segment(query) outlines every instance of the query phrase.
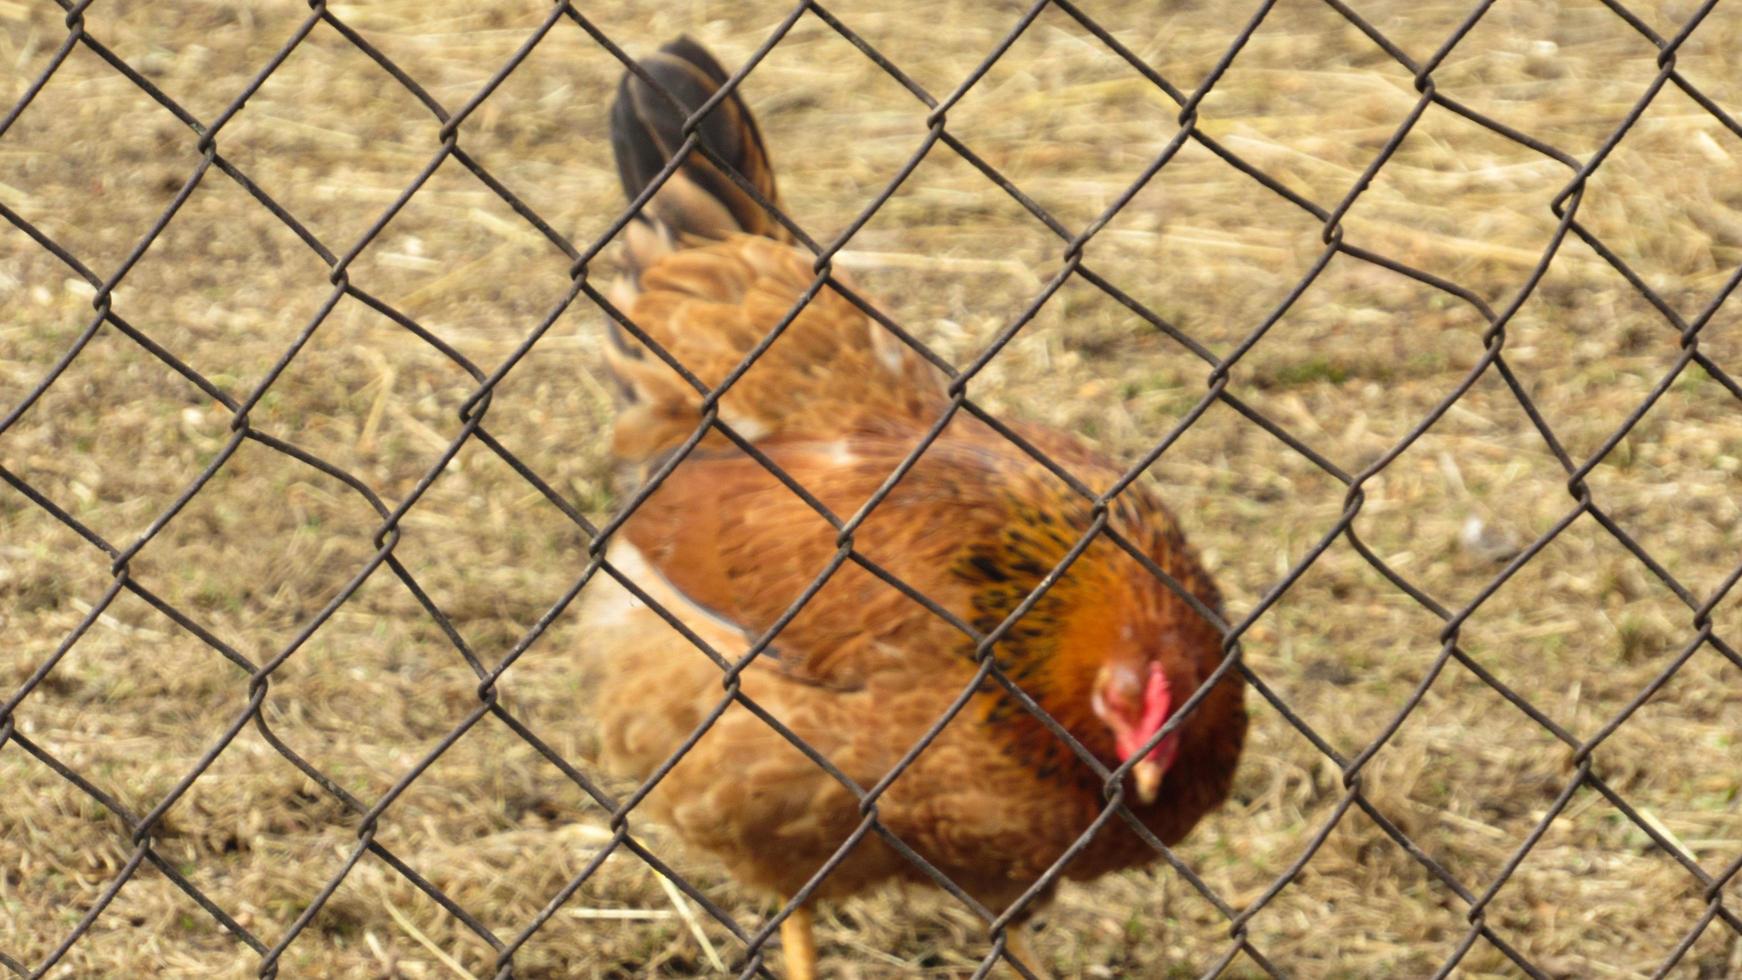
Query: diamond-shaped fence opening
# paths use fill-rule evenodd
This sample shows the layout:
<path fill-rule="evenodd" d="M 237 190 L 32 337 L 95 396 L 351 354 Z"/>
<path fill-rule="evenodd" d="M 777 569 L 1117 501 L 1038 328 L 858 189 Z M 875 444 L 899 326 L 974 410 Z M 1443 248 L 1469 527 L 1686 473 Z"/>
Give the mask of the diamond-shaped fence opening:
<path fill-rule="evenodd" d="M 0 965 L 17 976 L 202 975 L 773 975 L 796 962 L 782 926 L 874 867 L 932 887 L 818 906 L 824 974 L 1315 975 L 1731 975 L 1742 969 L 1739 588 L 1742 577 L 1742 399 L 1732 293 L 1742 278 L 1742 128 L 1724 55 L 1742 45 L 1742 17 L 1731 6 L 1271 0 L 1250 5 L 920 4 L 905 0 L 677 8 L 431 3 L 410 11 L 289 4 L 159 10 L 103 0 L 37 0 L 0 11 L 0 220 L 0 635 Z M 808 260 L 797 302 L 735 367 L 700 378 L 635 324 L 611 287 L 628 210 L 605 160 L 608 100 L 635 58 L 686 30 L 718 53 L 774 148 L 788 211 L 758 200 Z M 1182 841 L 1166 846 L 1133 813 L 1123 776 L 1034 698 L 1044 684 L 1008 658 L 1080 559 L 1149 577 L 1206 618 L 1253 717 L 1229 801 Z M 936 371 L 944 406 L 862 486 L 810 486 L 732 414 L 822 310 L 863 320 L 880 350 Z M 1004 440 L 1068 514 L 1034 586 L 974 609 L 910 584 L 927 570 L 889 529 L 904 490 L 966 429 Z M 991 711 L 1025 733 L 1014 757 L 1095 774 L 1081 822 L 1011 870 L 996 904 L 937 864 L 931 834 L 893 828 L 883 809 L 942 788 L 934 762 Z M 791 565 L 738 629 L 674 601 L 673 585 L 610 544 L 691 500 L 661 486 L 696 456 L 740 447 L 746 486 L 792 529 L 783 554 L 732 559 Z M 962 659 L 894 714 L 823 730 L 767 693 L 794 646 L 881 643 L 880 622 L 901 618 Z M 611 473 L 605 324 L 635 336 L 695 389 L 699 412 L 640 487 Z M 581 609 L 637 608 L 704 673 L 681 712 L 641 712 L 585 652 L 598 628 Z M 1227 600 L 1209 610 L 1128 534 L 1127 509 L 1149 492 L 1170 502 Z M 677 841 L 733 833 L 767 850 L 808 832 L 804 886 L 774 902 Z M 734 827 L 734 792 L 786 773 L 828 802 L 812 825 Z M 1113 837 L 1154 850 L 1149 869 L 1077 881 Z M 868 778 L 833 761 L 854 738 L 880 740 L 886 761 Z M 1077 431 L 1112 462 L 1092 465 L 1020 419 Z M 652 756 L 639 783 L 603 767 L 609 744 Z M 1012 816 L 1011 849 L 1042 831 Z M 731 163 L 690 135 L 681 152 Z"/>

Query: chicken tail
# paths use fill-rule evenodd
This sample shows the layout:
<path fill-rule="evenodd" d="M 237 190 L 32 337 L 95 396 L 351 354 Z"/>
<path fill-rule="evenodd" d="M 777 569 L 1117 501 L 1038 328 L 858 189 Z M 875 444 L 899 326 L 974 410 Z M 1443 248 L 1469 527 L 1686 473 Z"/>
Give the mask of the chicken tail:
<path fill-rule="evenodd" d="M 818 273 L 815 255 L 793 247 L 793 238 L 768 210 L 776 201 L 775 180 L 759 129 L 735 89 L 717 101 L 687 138 L 685 122 L 720 93 L 729 75 L 698 43 L 681 37 L 645 59 L 622 82 L 611 115 L 612 143 L 625 192 L 632 202 L 657 187 L 625 230 L 628 267 L 611 289 L 610 301 L 622 315 L 608 317 L 604 361 L 622 396 L 614 429 L 613 456 L 644 471 L 688 439 L 701 420 L 704 390 L 731 383 L 715 400 L 718 416 L 741 439 L 757 442 L 783 437 L 826 439 L 901 419 L 932 418 L 943 398 L 939 372 L 840 292 L 847 278 L 840 272 Z M 726 436 L 711 431 L 702 445 L 724 447 Z"/>
<path fill-rule="evenodd" d="M 610 131 L 616 164 L 627 198 L 635 201 L 685 146 L 684 123 L 694 112 L 716 96 L 729 75 L 701 44 L 682 36 L 639 63 L 658 88 L 634 72 L 625 73 L 612 109 Z M 631 261 L 641 269 L 677 245 L 724 239 L 735 233 L 746 233 L 785 242 L 791 239 L 757 199 L 700 149 L 694 147 L 638 214 L 629 235 Z M 770 205 L 776 201 L 775 179 L 764 144 L 752 114 L 734 89 L 697 123 L 694 136 Z"/>

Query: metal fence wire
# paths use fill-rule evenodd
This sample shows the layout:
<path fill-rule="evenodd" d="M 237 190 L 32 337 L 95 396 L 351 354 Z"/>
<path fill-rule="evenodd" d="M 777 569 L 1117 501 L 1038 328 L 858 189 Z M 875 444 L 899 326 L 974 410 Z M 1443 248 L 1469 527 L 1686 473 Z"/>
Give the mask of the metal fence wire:
<path fill-rule="evenodd" d="M 1029 444 L 1022 447 L 1081 494 L 1095 518 L 1088 536 L 1118 537 L 1105 521 L 1115 497 L 1217 402 L 1238 413 L 1346 488 L 1341 518 L 1251 607 L 1230 622 L 1216 621 L 1230 669 L 1342 773 L 1342 793 L 1299 857 L 1259 894 L 1241 903 L 1221 894 L 1123 808 L 1120 773 L 1108 773 L 1108 808 L 1090 834 L 1117 818 L 1143 834 L 1169 868 L 1227 920 L 1226 946 L 1218 958 L 1191 966 L 1212 977 L 1236 965 L 1283 977 L 1290 967 L 1254 942 L 1248 922 L 1296 881 L 1349 810 L 1360 809 L 1455 899 L 1468 928 L 1444 956 L 1438 975 L 1450 975 L 1478 942 L 1490 944 L 1530 977 L 1551 975 L 1489 924 L 1490 904 L 1578 792 L 1594 791 L 1683 870 L 1705 907 L 1656 971 L 1668 975 L 1708 929 L 1742 933 L 1742 911 L 1723 895 L 1742 867 L 1742 854 L 1715 873 L 1701 866 L 1598 773 L 1599 748 L 1699 650 L 1709 649 L 1742 669 L 1742 654 L 1713 628 L 1713 610 L 1742 576 L 1741 561 L 1709 596 L 1692 592 L 1608 515 L 1586 480 L 1690 365 L 1697 365 L 1742 406 L 1742 385 L 1702 351 L 1701 334 L 1742 276 L 1732 273 L 1696 316 L 1686 319 L 1578 217 L 1592 177 L 1663 89 L 1678 90 L 1739 137 L 1742 125 L 1677 70 L 1677 51 L 1718 3 L 1701 3 L 1676 33 L 1665 37 L 1616 0 L 1603 5 L 1658 50 L 1656 76 L 1596 151 L 1583 160 L 1472 108 L 1436 86 L 1435 71 L 1489 12 L 1494 0 L 1476 3 L 1427 60 L 1417 60 L 1341 0 L 1322 2 L 1412 74 L 1418 100 L 1367 167 L 1336 202 L 1310 201 L 1203 130 L 1198 111 L 1277 2 L 1262 2 L 1206 76 L 1191 85 L 1164 76 L 1070 0 L 1040 0 L 1025 10 L 955 90 L 935 95 L 823 4 L 796 4 L 724 86 L 721 97 L 739 87 L 801 19 L 824 23 L 906 90 L 924 111 L 925 137 L 908 162 L 833 240 L 819 242 L 783 214 L 774 215 L 815 258 L 808 298 L 824 287 L 839 291 L 905 343 L 951 374 L 949 411 L 908 459 L 910 465 L 956 413 L 966 412 L 1018 438 L 973 398 L 973 380 L 1066 282 L 1099 288 L 1203 363 L 1206 388 L 1197 403 L 1108 494 L 1095 493 Z M 492 391 L 566 311 L 589 302 L 651 345 L 599 289 L 602 252 L 677 165 L 673 164 L 593 242 L 570 242 L 467 151 L 466 122 L 553 31 L 578 31 L 643 79 L 635 60 L 575 3 L 557 2 L 507 61 L 463 105 L 446 105 L 321 0 L 251 81 L 215 117 L 197 117 L 86 27 L 88 1 L 58 0 L 66 33 L 45 68 L 0 121 L 2 139 L 76 49 L 85 48 L 185 124 L 199 160 L 157 219 L 114 269 L 97 268 L 2 202 L 0 214 L 95 291 L 90 319 L 65 352 L 0 422 L 3 435 L 55 384 L 101 332 L 124 336 L 230 411 L 228 442 L 136 539 L 109 541 L 75 517 L 66 503 L 8 468 L 0 479 L 106 557 L 112 582 L 79 623 L 0 705 L 0 752 L 26 754 L 118 816 L 128 853 L 125 864 L 47 955 L 25 963 L 0 939 L 0 963 L 17 976 L 40 977 L 55 968 L 148 863 L 258 957 L 258 976 L 277 977 L 287 954 L 366 854 L 400 874 L 494 950 L 496 977 L 513 977 L 518 953 L 612 854 L 631 853 L 664 875 L 738 940 L 733 969 L 743 976 L 773 974 L 770 940 L 793 905 L 760 923 L 742 921 L 662 860 L 634 832 L 635 807 L 680 755 L 635 792 L 617 797 L 504 706 L 497 683 L 591 580 L 606 575 L 639 592 L 605 557 L 607 541 L 659 483 L 656 475 L 600 526 L 490 433 Z M 1386 452 L 1351 473 L 1229 390 L 1235 366 L 1338 255 L 1405 276 L 1473 309 L 1486 323 L 1481 356 L 1457 385 Z M 250 441 L 343 482 L 376 513 L 372 555 L 337 594 L 271 656 L 252 657 L 228 644 L 134 573 L 133 560 Z M 1471 614 L 1575 521 L 1588 515 L 1686 605 L 1688 640 L 1651 683 L 1587 739 L 1577 737 L 1466 653 L 1459 634 Z M 476 675 L 476 706 L 377 800 L 359 799 L 276 736 L 262 711 L 278 669 L 371 578 L 384 571 L 403 585 Z M 488 715 L 514 731 L 610 814 L 610 842 L 518 932 L 501 934 L 406 863 L 381 837 L 399 799 L 451 746 Z M 1197 144 L 1322 225 L 1322 252 L 1290 294 L 1224 358 L 1099 275 L 1085 257 L 1085 247 L 1189 142 Z M 1446 606 L 1365 545 L 1354 527 L 1369 484 L 1484 377 L 1501 380 L 1563 469 L 1570 502 L 1560 520 L 1517 553 L 1465 605 Z M 1066 14 L 1103 45 L 1107 54 L 1178 106 L 1177 132 L 1122 195 L 1082 228 L 1063 223 L 951 130 L 950 112 L 1047 8 Z M 1056 274 L 966 367 L 958 370 L 837 278 L 834 259 L 940 143 L 969 163 L 1059 240 Z M 121 803 L 100 773 L 81 771 L 26 732 L 33 694 L 123 592 L 148 603 L 238 668 L 247 703 L 168 793 L 143 813 Z M 320 24 L 338 32 L 426 108 L 438 145 L 416 177 L 355 241 L 323 241 L 223 152 L 226 126 Z M 126 319 L 115 292 L 204 181 L 231 181 L 292 232 L 329 269 L 330 295 L 257 386 L 242 392 L 205 375 Z M 1436 106 L 1565 167 L 1566 183 L 1550 203 L 1559 226 L 1510 300 L 1495 307 L 1453 281 L 1345 242 L 1343 220 L 1429 108 Z M 1411 716 L 1442 671 L 1467 671 L 1570 749 L 1573 766 L 1557 796 L 1491 880 L 1463 880 L 1414 842 L 1363 786 L 1367 763 Z M 403 500 L 389 508 L 366 482 L 303 447 L 255 427 L 250 416 L 341 300 L 349 297 L 379 312 L 465 370 L 475 382 L 450 442 Z M 353 284 L 347 272 L 439 167 L 450 160 L 464 167 L 571 261 L 567 291 L 501 365 L 479 366 L 398 309 Z M 485 447 L 564 513 L 586 537 L 591 560 L 559 599 L 497 664 L 482 662 L 395 551 L 406 515 L 467 444 Z M 1441 622 L 1438 656 L 1371 745 L 1353 755 L 1338 752 L 1241 657 L 1241 637 L 1340 538 L 1386 580 Z M 248 725 L 350 813 L 356 840 L 344 862 L 281 935 L 252 928 L 201 890 L 158 846 L 165 816 Z M 1629 282 L 1680 338 L 1680 354 L 1651 392 L 1587 459 L 1570 455 L 1508 364 L 1507 325 L 1538 286 L 1568 236 L 1579 239 Z M 836 568 L 853 562 L 903 587 L 854 548 L 855 529 L 893 488 L 890 483 L 849 520 L 794 487 L 838 533 L 836 557 L 784 619 L 743 653 L 701 647 L 721 668 L 720 710 L 736 703 L 757 712 L 859 798 L 862 824 L 811 883 L 814 888 L 867 835 L 879 835 L 985 921 L 987 942 L 978 977 L 1003 962 L 1027 974 L 1006 951 L 1006 927 L 1061 875 L 1087 835 L 1011 909 L 981 908 L 879 821 L 879 788 L 858 787 L 745 696 L 738 677 Z M 803 300 L 719 387 L 698 389 L 702 410 L 693 434 L 666 467 L 674 467 L 712 430 L 737 439 L 718 418 L 717 401 L 804 306 Z M 975 635 L 982 679 L 1011 687 L 990 654 L 1016 615 L 988 633 Z M 718 97 L 688 118 L 681 154 L 704 153 L 726 167 L 695 134 Z M 951 719 L 940 716 L 904 760 L 910 763 Z"/>

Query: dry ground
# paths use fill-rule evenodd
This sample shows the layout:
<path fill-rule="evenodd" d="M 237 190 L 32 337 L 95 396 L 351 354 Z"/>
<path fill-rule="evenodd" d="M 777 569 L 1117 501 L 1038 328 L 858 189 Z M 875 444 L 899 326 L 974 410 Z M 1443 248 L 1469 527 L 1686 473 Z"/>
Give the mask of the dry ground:
<path fill-rule="evenodd" d="M 1452 389 L 1480 354 L 1483 322 L 1468 305 L 1393 272 L 1340 256 L 1233 372 L 1232 392 L 1350 473 L 1372 462 Z M 351 490 L 308 466 L 249 442 L 132 563 L 130 575 L 247 657 L 269 658 L 363 565 L 376 519 Z M 1576 737 L 1590 737 L 1651 681 L 1695 633 L 1691 610 L 1593 519 L 1582 517 L 1480 606 L 1461 632 L 1471 657 Z M 139 598 L 124 593 L 15 713 L 19 730 L 137 813 L 160 801 L 246 705 L 244 673 Z M 1394 569 L 1449 608 L 1461 607 L 1572 506 L 1563 469 L 1492 371 L 1367 488 L 1356 530 Z M 0 440 L 0 465 L 112 542 L 132 542 L 226 444 L 228 412 L 108 326 Z M 345 789 L 372 804 L 475 705 L 476 677 L 402 585 L 378 573 L 276 673 L 264 712 L 276 734 Z M 604 835 L 599 809 L 504 726 L 486 718 L 384 815 L 380 841 L 502 937 L 514 934 L 583 866 Z M 1061 11 L 1047 10 L 949 116 L 950 129 L 1073 229 L 1100 213 L 1174 134 L 1177 108 Z M 218 137 L 219 150 L 338 252 L 347 250 L 428 162 L 439 141 L 429 113 L 332 29 L 321 25 Z M 1319 222 L 1192 144 L 1091 244 L 1088 264 L 1220 355 L 1252 331 L 1319 255 Z M 324 263 L 226 176 L 213 171 L 116 293 L 115 310 L 235 397 L 251 391 L 328 294 Z M 0 201 L 107 277 L 195 169 L 195 136 L 83 48 L 0 140 Z M 1482 892 L 1570 779 L 1569 750 L 1458 663 L 1451 665 L 1362 776 L 1372 802 L 1471 891 Z M 1204 131 L 1322 207 L 1339 201 L 1414 103 L 1410 75 L 1321 2 L 1282 0 L 1200 109 Z M 840 258 L 901 322 L 962 363 L 1057 270 L 1063 245 L 974 169 L 940 146 Z M 1501 307 L 1548 243 L 1565 166 L 1432 108 L 1345 220 L 1347 240 L 1452 280 Z M 1600 795 L 1581 789 L 1486 912 L 1495 930 L 1551 976 L 1631 976 L 1653 971 L 1706 907 L 1698 881 Z M 359 302 L 344 300 L 251 415 L 253 425 L 340 465 L 395 503 L 454 438 L 471 380 L 430 346 Z M 488 370 L 502 362 L 566 288 L 568 261 L 464 169 L 449 161 L 351 266 L 350 277 Z M 1245 636 L 1250 665 L 1329 745 L 1350 756 L 1376 737 L 1435 660 L 1441 623 L 1339 540 Z M 247 728 L 164 818 L 158 850 L 230 915 L 275 943 L 353 847 L 356 818 Z M 397 554 L 486 663 L 498 660 L 570 584 L 586 557 L 580 531 L 488 450 L 469 444 L 407 517 Z M 1662 93 L 1590 184 L 1580 217 L 1678 311 L 1692 316 L 1742 261 L 1742 141 L 1673 88 Z M 1202 397 L 1208 366 L 1084 282 L 1056 295 L 972 390 L 995 410 L 1060 423 L 1133 460 Z M 820 239 L 844 227 L 921 142 L 926 110 L 814 16 L 806 16 L 743 87 L 770 140 L 791 212 Z M 1298 976 L 1427 975 L 1464 936 L 1466 904 L 1355 810 L 1248 928 L 1255 947 Z M 1655 48 L 1599 3 L 1500 2 L 1435 73 L 1439 90 L 1582 159 L 1599 147 L 1655 74 Z M 1742 558 L 1742 401 L 1693 366 L 1588 478 L 1595 501 L 1702 602 Z M 1675 365 L 1679 334 L 1586 245 L 1570 240 L 1507 331 L 1507 359 L 1573 458 L 1591 454 Z M 1271 435 L 1218 404 L 1152 470 L 1244 615 L 1342 514 L 1345 487 Z M 602 122 L 619 67 L 572 24 L 561 23 L 462 129 L 461 145 L 572 241 L 590 243 L 620 208 Z M 1595 770 L 1688 859 L 1715 874 L 1742 856 L 1742 670 L 1704 648 L 1595 754 Z M 71 931 L 131 850 L 116 817 L 15 744 L 0 747 L 0 953 L 34 965 Z M 1338 769 L 1277 712 L 1254 697 L 1255 726 L 1233 800 L 1180 853 L 1236 909 L 1251 902 L 1299 856 L 1342 798 Z M 577 508 L 598 519 L 613 507 L 600 436 L 610 408 L 597 365 L 598 315 L 582 301 L 507 376 L 489 413 L 490 430 Z M 1227 947 L 1227 923 L 1171 871 L 1065 888 L 1037 944 L 1065 976 L 1197 975 Z M 307 14 L 302 4 L 95 2 L 86 28 L 199 118 L 212 120 Z M 492 951 L 381 860 L 366 856 L 282 961 L 290 977 L 487 976 Z M 678 903 L 640 861 L 616 855 L 516 958 L 523 976 L 691 976 L 712 970 Z M 0 488 L 0 696 L 10 696 L 99 600 L 111 579 L 107 557 L 11 487 Z M 542 3 L 432 1 L 331 7 L 449 108 L 468 99 L 539 23 Z M 259 960 L 148 864 L 63 960 L 63 976 L 252 976 Z M 826 912 L 820 934 L 831 977 L 964 976 L 980 954 L 978 922 L 940 898 L 882 895 Z M 18 404 L 88 323 L 91 288 L 8 224 L 0 234 L 0 412 Z M 1016 3 L 843 0 L 830 8 L 935 94 L 949 91 L 1021 16 Z M 1084 4 L 1122 42 L 1188 90 L 1229 46 L 1247 3 Z M 558 751 L 585 767 L 591 735 L 575 708 L 584 624 L 562 616 L 502 681 L 505 702 Z M 783 2 L 588 4 L 600 27 L 633 53 L 688 31 L 738 65 L 779 22 Z M 0 101 L 11 105 L 65 36 L 61 10 L 38 0 L 0 0 Z M 1680 52 L 1680 70 L 1732 114 L 1742 113 L 1742 7 L 1722 3 Z M 1354 5 L 1415 58 L 1426 58 L 1469 9 L 1465 2 L 1364 0 Z M 1719 922 L 1693 944 L 1676 976 L 1742 975 L 1742 939 Z M 762 914 L 753 899 L 641 827 L 680 870 L 745 921 Z M 1709 357 L 1742 373 L 1742 321 L 1732 300 L 1699 340 Z M 1519 968 L 1478 941 L 1459 974 L 1513 977 Z M 1636 3 L 1639 18 L 1669 36 L 1695 3 Z M 1742 597 L 1734 589 L 1713 615 L 1720 635 L 1742 642 Z M 705 943 L 730 958 L 728 934 L 708 925 Z"/>

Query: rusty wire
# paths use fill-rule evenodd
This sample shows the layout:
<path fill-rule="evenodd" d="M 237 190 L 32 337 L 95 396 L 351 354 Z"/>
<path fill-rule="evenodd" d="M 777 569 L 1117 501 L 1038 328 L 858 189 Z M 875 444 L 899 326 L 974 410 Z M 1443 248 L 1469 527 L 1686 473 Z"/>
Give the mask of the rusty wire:
<path fill-rule="evenodd" d="M 450 110 L 319 0 L 297 30 L 215 118 L 199 120 L 87 31 L 82 13 L 92 0 L 57 0 L 68 30 L 47 66 L 0 122 L 3 136 L 77 46 L 90 50 L 189 128 L 201 159 L 162 213 L 110 274 L 101 274 L 3 203 L 0 214 L 94 288 L 93 316 L 61 358 L 0 421 L 2 434 L 38 400 L 107 324 L 229 409 L 231 437 L 200 474 L 132 542 L 108 542 L 18 475 L 0 466 L 1 479 L 108 557 L 112 583 L 79 624 L 0 706 L 0 744 L 29 754 L 121 818 L 131 851 L 122 868 L 53 951 L 36 964 L 21 963 L 0 946 L 0 963 L 19 976 L 41 977 L 61 960 L 144 863 L 152 864 L 258 958 L 258 976 L 275 977 L 282 957 L 366 853 L 384 861 L 496 951 L 496 977 L 513 976 L 515 952 L 618 850 L 629 851 L 667 877 L 742 943 L 740 975 L 768 975 L 767 942 L 781 923 L 863 838 L 875 833 L 986 922 L 989 947 L 976 977 L 1002 961 L 1027 974 L 1006 952 L 1006 929 L 1110 820 L 1122 820 L 1229 923 L 1224 954 L 1198 967 L 1212 977 L 1241 957 L 1273 976 L 1287 973 L 1248 936 L 1247 923 L 1296 878 L 1351 808 L 1358 808 L 1463 903 L 1469 927 L 1437 971 L 1447 976 L 1480 938 L 1533 978 L 1547 975 L 1486 922 L 1486 908 L 1579 789 L 1592 788 L 1687 871 L 1707 906 L 1656 972 L 1668 974 L 1704 931 L 1720 923 L 1742 935 L 1742 911 L 1726 906 L 1722 891 L 1742 870 L 1742 856 L 1714 875 L 1687 857 L 1598 774 L 1594 758 L 1602 743 L 1703 647 L 1742 667 L 1742 653 L 1714 631 L 1711 612 L 1742 577 L 1740 563 L 1709 597 L 1692 593 L 1605 513 L 1584 481 L 1691 363 L 1742 401 L 1742 386 L 1700 350 L 1700 333 L 1742 279 L 1738 269 L 1691 321 L 1681 316 L 1577 217 L 1587 182 L 1663 88 L 1673 85 L 1739 137 L 1742 125 L 1676 70 L 1676 51 L 1718 2 L 1706 0 L 1673 37 L 1662 37 L 1616 0 L 1603 4 L 1659 51 L 1657 76 L 1594 154 L 1583 160 L 1471 108 L 1438 89 L 1433 74 L 1495 2 L 1481 0 L 1425 61 L 1417 62 L 1341 0 L 1322 1 L 1413 75 L 1418 101 L 1342 198 L 1328 205 L 1304 198 L 1200 129 L 1198 109 L 1263 22 L 1276 0 L 1263 1 L 1207 75 L 1188 90 L 1167 79 L 1069 0 L 1035 0 L 955 90 L 936 97 L 819 2 L 798 2 L 710 101 L 688 117 L 679 154 L 599 237 L 583 247 L 567 240 L 461 147 L 464 122 L 552 30 L 578 30 L 652 85 L 633 59 L 568 0 L 559 0 L 507 61 L 464 104 Z M 1295 862 L 1243 908 L 1231 905 L 1123 807 L 1123 769 L 1108 770 L 1003 674 L 991 654 L 996 643 L 1098 535 L 1122 548 L 1217 626 L 1227 655 L 1217 674 L 1236 672 L 1342 772 L 1343 794 Z M 1233 370 L 1338 254 L 1409 277 L 1466 304 L 1486 321 L 1482 355 L 1452 391 L 1390 448 L 1358 473 L 1347 472 L 1228 390 Z M 334 597 L 271 657 L 257 661 L 230 647 L 131 575 L 129 563 L 223 467 L 247 439 L 344 482 L 376 512 L 373 554 Z M 898 589 L 973 639 L 979 668 L 969 685 L 877 786 L 860 787 L 742 692 L 738 678 L 835 572 L 850 561 Z M 1010 909 L 984 909 L 878 820 L 877 799 L 985 682 L 1004 687 L 1105 780 L 1107 806 L 1088 830 Z M 824 287 L 838 292 L 949 377 L 949 406 L 897 469 L 855 515 L 837 516 L 719 418 L 717 402 Z M 596 259 L 688 153 L 706 153 L 814 255 L 813 280 L 792 309 L 717 387 L 703 384 L 616 309 L 590 280 Z M 758 460 L 837 530 L 837 553 L 783 615 L 736 659 L 710 647 L 606 560 L 606 545 L 618 528 L 709 432 L 719 432 Z M 995 629 L 981 633 L 856 550 L 854 532 L 961 411 L 987 422 L 1080 494 L 1090 506 L 1091 523 L 1057 569 Z M 1687 606 L 1692 636 L 1656 678 L 1587 741 L 1577 738 L 1471 658 L 1459 645 L 1460 629 L 1475 611 L 1577 518 L 1589 514 Z M 712 724 L 734 703 L 754 712 L 860 800 L 861 824 L 789 904 L 759 926 L 741 922 L 663 862 L 631 832 L 630 814 Z M 612 840 L 515 935 L 498 935 L 376 840 L 391 805 L 451 746 L 487 714 L 507 725 L 611 815 Z M 698 124 L 807 15 L 827 25 L 902 86 L 926 110 L 924 136 L 908 161 L 833 241 L 817 242 L 698 140 Z M 477 705 L 377 801 L 358 799 L 275 736 L 262 711 L 274 671 L 383 566 L 405 587 L 477 676 Z M 1259 426 L 1346 488 L 1341 517 L 1245 614 L 1230 623 L 1215 616 L 1107 522 L 1111 503 L 1217 401 Z M 653 607 L 722 669 L 722 697 L 708 718 L 646 782 L 618 799 L 500 704 L 496 681 L 601 572 Z M 247 703 L 193 767 L 146 813 L 136 813 L 19 730 L 29 696 L 124 590 L 146 601 L 246 673 Z M 1365 487 L 1490 371 L 1503 382 L 1564 470 L 1571 507 L 1460 607 L 1449 607 L 1419 588 L 1363 543 L 1355 529 Z M 1072 231 L 949 130 L 948 114 L 1048 6 L 1067 14 L 1178 107 L 1177 132 L 1130 186 L 1087 226 Z M 1074 277 L 1101 290 L 1206 365 L 1206 390 L 1194 407 L 1108 490 L 1096 493 L 973 401 L 969 384 L 1063 285 Z M 1103 278 L 1085 261 L 1084 247 L 1191 140 L 1321 224 L 1322 252 L 1289 294 L 1223 358 Z M 966 368 L 958 369 L 833 275 L 833 259 L 940 143 L 963 158 L 1062 242 L 1058 270 Z M 605 524 L 596 526 L 485 427 L 494 387 L 582 296 L 678 370 L 698 391 L 702 414 L 688 439 Z M 324 23 L 356 46 L 428 110 L 440 145 L 415 178 L 354 242 L 325 244 L 219 151 L 221 131 L 316 26 Z M 193 369 L 114 310 L 113 292 L 213 169 L 233 181 L 298 237 L 328 268 L 331 294 L 253 391 L 233 393 Z M 1572 749 L 1573 772 L 1554 802 L 1490 882 L 1463 882 L 1418 846 L 1363 791 L 1363 769 L 1454 662 Z M 1531 272 L 1498 310 L 1455 282 L 1344 242 L 1342 220 L 1430 106 L 1437 106 L 1566 167 L 1567 182 L 1549 203 L 1559 225 Z M 461 407 L 457 434 L 403 500 L 390 510 L 365 482 L 304 449 L 252 426 L 248 415 L 345 296 L 360 301 L 424 341 L 470 375 L 477 386 Z M 487 372 L 397 309 L 348 281 L 347 268 L 449 158 L 462 165 L 571 260 L 568 289 L 502 364 Z M 1384 578 L 1441 621 L 1440 652 L 1377 738 L 1352 757 L 1337 752 L 1242 659 L 1240 637 L 1341 537 Z M 482 662 L 396 554 L 401 521 L 462 448 L 472 440 L 489 449 L 564 513 L 587 536 L 590 561 L 568 589 L 495 665 Z M 153 848 L 158 822 L 251 721 L 268 743 L 354 815 L 356 842 L 347 860 L 281 936 L 261 936 L 234 919 Z M 1569 234 L 1584 242 L 1629 282 L 1680 336 L 1681 355 L 1644 400 L 1587 460 L 1570 457 L 1506 362 L 1506 325 L 1536 289 Z M 1211 686 L 1207 681 L 1157 738 L 1174 729 Z"/>

